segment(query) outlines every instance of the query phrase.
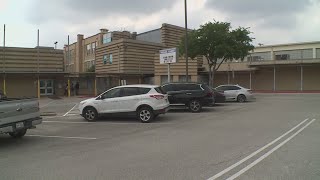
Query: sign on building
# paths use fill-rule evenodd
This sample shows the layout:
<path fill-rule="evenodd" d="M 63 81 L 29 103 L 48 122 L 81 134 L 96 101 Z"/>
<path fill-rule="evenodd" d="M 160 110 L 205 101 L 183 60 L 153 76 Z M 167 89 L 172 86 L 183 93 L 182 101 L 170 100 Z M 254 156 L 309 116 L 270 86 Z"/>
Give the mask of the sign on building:
<path fill-rule="evenodd" d="M 178 49 L 176 48 L 171 48 L 169 49 L 160 50 L 159 52 L 160 54 L 160 64 L 168 64 L 175 63 L 177 62 L 178 54 Z"/>

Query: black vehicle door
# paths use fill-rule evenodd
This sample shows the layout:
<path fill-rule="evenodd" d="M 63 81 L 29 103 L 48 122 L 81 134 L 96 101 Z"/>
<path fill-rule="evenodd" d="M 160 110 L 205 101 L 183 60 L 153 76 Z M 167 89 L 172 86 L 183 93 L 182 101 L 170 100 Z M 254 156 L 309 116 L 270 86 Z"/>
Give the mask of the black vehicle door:
<path fill-rule="evenodd" d="M 175 94 L 176 94 L 173 87 L 173 84 L 165 84 L 167 85 L 163 85 L 162 88 L 165 92 L 166 93 L 168 94 L 168 99 L 170 104 L 173 104 L 175 101 Z"/>

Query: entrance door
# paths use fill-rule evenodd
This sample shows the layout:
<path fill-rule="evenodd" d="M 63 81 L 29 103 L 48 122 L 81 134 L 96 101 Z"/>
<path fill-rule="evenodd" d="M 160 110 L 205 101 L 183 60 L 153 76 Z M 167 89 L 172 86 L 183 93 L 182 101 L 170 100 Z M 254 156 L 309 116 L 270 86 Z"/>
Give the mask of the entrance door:
<path fill-rule="evenodd" d="M 53 80 L 40 80 L 40 95 L 53 95 Z"/>

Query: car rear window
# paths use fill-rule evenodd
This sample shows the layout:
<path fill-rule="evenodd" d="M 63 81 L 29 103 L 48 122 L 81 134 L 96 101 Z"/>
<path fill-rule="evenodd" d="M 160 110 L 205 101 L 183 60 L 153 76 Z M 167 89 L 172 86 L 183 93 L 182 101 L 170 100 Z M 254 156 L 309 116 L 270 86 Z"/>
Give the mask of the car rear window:
<path fill-rule="evenodd" d="M 148 88 L 139 88 L 139 93 L 142 94 L 146 94 L 152 89 Z"/>
<path fill-rule="evenodd" d="M 166 94 L 166 91 L 161 87 L 156 87 L 155 89 L 158 93 L 162 94 Z"/>
<path fill-rule="evenodd" d="M 201 87 L 206 91 L 213 91 L 208 85 L 204 84 L 202 84 Z"/>

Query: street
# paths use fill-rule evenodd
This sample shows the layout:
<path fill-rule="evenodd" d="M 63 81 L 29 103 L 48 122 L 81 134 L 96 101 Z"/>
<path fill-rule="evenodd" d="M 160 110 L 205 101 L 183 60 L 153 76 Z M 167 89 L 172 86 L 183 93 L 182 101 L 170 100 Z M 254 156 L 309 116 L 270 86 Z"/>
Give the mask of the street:
<path fill-rule="evenodd" d="M 54 113 L 54 116 L 44 116 L 42 124 L 35 129 L 29 130 L 23 139 L 13 139 L 7 135 L 0 135 L 0 179 L 28 179 L 32 180 L 43 179 L 138 179 L 191 179 L 261 179 L 320 179 L 320 140 L 319 136 L 320 126 L 320 94 L 258 94 L 254 102 L 240 103 L 228 102 L 204 109 L 202 113 L 191 113 L 184 109 L 172 110 L 165 115 L 161 115 L 151 123 L 143 124 L 133 118 L 117 117 L 102 118 L 96 122 L 86 122 L 79 114 L 77 106 L 82 98 L 40 101 L 41 112 L 46 113 Z"/>

